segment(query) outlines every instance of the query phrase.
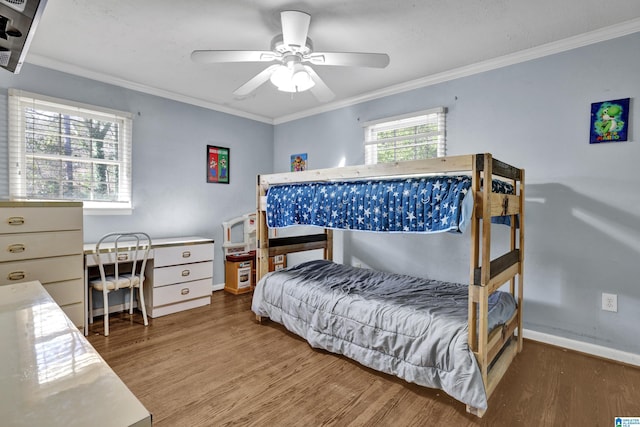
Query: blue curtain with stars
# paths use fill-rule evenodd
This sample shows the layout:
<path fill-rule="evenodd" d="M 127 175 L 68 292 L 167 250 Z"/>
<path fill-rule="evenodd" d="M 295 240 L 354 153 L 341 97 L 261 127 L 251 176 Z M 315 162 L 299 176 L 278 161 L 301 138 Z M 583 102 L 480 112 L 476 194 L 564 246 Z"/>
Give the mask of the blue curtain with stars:
<path fill-rule="evenodd" d="M 273 186 L 267 191 L 267 223 L 269 227 L 278 228 L 300 225 L 316 226 L 324 228 L 380 232 L 429 233 L 450 231 L 463 232 L 470 221 L 473 203 L 470 197 L 464 197 L 470 192 L 471 180 L 470 176 L 432 176 L 420 178 L 334 182 L 316 182 Z M 513 194 L 513 186 L 498 180 L 493 181 L 493 191 Z"/>
<path fill-rule="evenodd" d="M 469 190 L 471 181 L 469 177 L 444 177 L 395 180 L 374 180 L 350 182 L 320 182 L 275 186 L 270 188 L 267 195 L 267 222 L 269 227 L 286 227 L 294 225 L 311 225 L 325 228 L 359 230 L 382 232 L 413 232 L 448 231 L 459 227 L 461 211 L 459 204 Z"/>

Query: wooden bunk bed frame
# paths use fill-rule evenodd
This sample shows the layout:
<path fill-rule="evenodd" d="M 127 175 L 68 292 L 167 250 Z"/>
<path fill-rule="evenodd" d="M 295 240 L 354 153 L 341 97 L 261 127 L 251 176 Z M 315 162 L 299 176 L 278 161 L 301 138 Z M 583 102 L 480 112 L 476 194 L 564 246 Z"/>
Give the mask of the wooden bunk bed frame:
<path fill-rule="evenodd" d="M 260 280 L 269 270 L 269 256 L 303 251 L 322 249 L 326 260 L 333 260 L 332 230 L 326 228 L 323 234 L 278 238 L 269 238 L 266 216 L 266 195 L 270 185 L 312 182 L 348 180 L 364 180 L 372 178 L 390 178 L 453 173 L 470 173 L 472 180 L 471 189 L 474 205 L 471 227 L 471 246 L 468 314 L 469 346 L 474 353 L 481 371 L 488 399 L 523 345 L 522 319 L 524 248 L 524 169 L 520 169 L 495 159 L 488 153 L 482 153 L 394 163 L 355 166 L 263 175 L 258 175 L 257 196 L 257 253 L 256 280 Z M 517 300 L 517 310 L 505 324 L 488 333 L 488 296 L 508 282 L 511 295 Z M 511 215 L 510 228 L 510 251 L 500 256 L 491 258 L 491 217 Z M 510 195 L 492 192 L 492 177 L 513 184 L 516 194 Z M 467 411 L 481 417 L 485 411 L 467 405 Z M 260 323 L 263 319 L 257 315 L 257 319 Z"/>

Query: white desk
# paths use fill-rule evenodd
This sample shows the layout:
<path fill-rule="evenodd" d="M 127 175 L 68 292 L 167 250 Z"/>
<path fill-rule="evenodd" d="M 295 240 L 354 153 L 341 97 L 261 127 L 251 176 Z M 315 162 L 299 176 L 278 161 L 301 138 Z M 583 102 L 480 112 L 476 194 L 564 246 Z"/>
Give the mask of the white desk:
<path fill-rule="evenodd" d="M 163 238 L 152 238 L 152 245 L 145 273 L 144 293 L 146 310 L 149 317 L 157 317 L 188 309 L 210 304 L 213 280 L 214 239 L 195 236 L 189 237 Z M 90 274 L 90 268 L 98 265 L 98 255 L 102 258 L 103 263 L 114 262 L 109 260 L 110 254 L 108 249 L 101 254 L 96 254 L 96 243 L 89 243 L 84 245 L 85 309 L 85 319 L 88 319 L 88 281 Z M 85 336 L 88 332 L 88 322 L 85 322 Z"/>
<path fill-rule="evenodd" d="M 115 426 L 151 426 L 151 415 L 95 350 L 54 301 L 38 281 L 0 286 L 0 382 L 0 424 L 7 426 L 84 426 L 104 427 Z"/>

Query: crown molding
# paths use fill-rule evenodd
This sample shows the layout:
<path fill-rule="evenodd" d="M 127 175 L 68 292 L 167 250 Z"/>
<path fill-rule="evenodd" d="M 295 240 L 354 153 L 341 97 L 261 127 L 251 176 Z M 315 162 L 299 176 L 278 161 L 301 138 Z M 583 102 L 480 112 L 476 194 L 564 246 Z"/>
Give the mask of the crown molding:
<path fill-rule="evenodd" d="M 263 116 L 249 113 L 211 102 L 146 85 L 112 76 L 102 73 L 69 64 L 36 54 L 28 54 L 27 63 L 85 78 L 152 95 L 212 110 L 269 124 L 273 124 L 273 119 Z"/>
<path fill-rule="evenodd" d="M 369 101 L 388 96 L 477 74 L 563 52 L 635 33 L 640 31 L 640 18 L 632 20 L 579 35 L 524 50 L 507 55 L 413 80 L 354 97 L 276 118 L 273 121 L 274 125 L 280 124 Z"/>
<path fill-rule="evenodd" d="M 276 125 L 327 112 L 388 96 L 397 94 L 516 64 L 635 33 L 640 31 L 640 17 L 622 23 L 607 27 L 503 56 L 413 80 L 339 101 L 271 119 L 271 118 L 242 111 L 211 102 L 119 78 L 68 64 L 35 54 L 29 54 L 27 59 L 29 63 L 74 75 L 165 98 L 269 124 Z"/>

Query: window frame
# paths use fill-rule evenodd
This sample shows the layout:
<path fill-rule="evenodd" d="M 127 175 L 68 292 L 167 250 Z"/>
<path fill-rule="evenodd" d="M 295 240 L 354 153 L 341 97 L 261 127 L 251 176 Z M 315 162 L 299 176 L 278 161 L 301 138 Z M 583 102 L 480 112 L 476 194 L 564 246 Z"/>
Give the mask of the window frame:
<path fill-rule="evenodd" d="M 418 148 L 436 144 L 436 157 L 442 157 L 446 155 L 446 110 L 443 106 L 434 108 L 366 122 L 362 124 L 364 132 L 364 164 L 392 163 L 397 161 L 397 154 L 399 150 L 413 147 Z M 408 139 L 418 139 L 419 137 L 424 138 L 436 138 L 437 142 L 430 142 L 416 143 L 409 146 L 393 147 L 394 159 L 387 162 L 379 162 L 378 151 L 381 145 Z M 378 139 L 374 136 L 381 132 L 385 131 L 396 131 L 433 123 L 435 120 L 438 125 L 438 130 L 407 136 L 397 136 L 386 139 Z M 418 156 L 413 159 L 431 158 Z"/>
<path fill-rule="evenodd" d="M 96 157 L 73 157 L 79 159 L 85 159 L 90 163 L 110 163 L 118 166 L 118 201 L 82 200 L 85 214 L 131 214 L 133 209 L 132 198 L 132 127 L 133 117 L 131 113 L 28 92 L 17 89 L 10 88 L 8 98 L 9 118 L 8 122 L 9 132 L 8 136 L 9 156 L 9 196 L 11 200 L 58 201 L 79 201 L 71 198 L 41 199 L 27 195 L 26 161 L 28 156 L 26 152 L 26 108 L 32 107 L 62 114 L 67 114 L 87 118 L 118 123 L 118 160 L 96 162 Z M 64 156 L 54 155 L 59 159 Z M 37 157 L 45 158 L 46 154 Z"/>

